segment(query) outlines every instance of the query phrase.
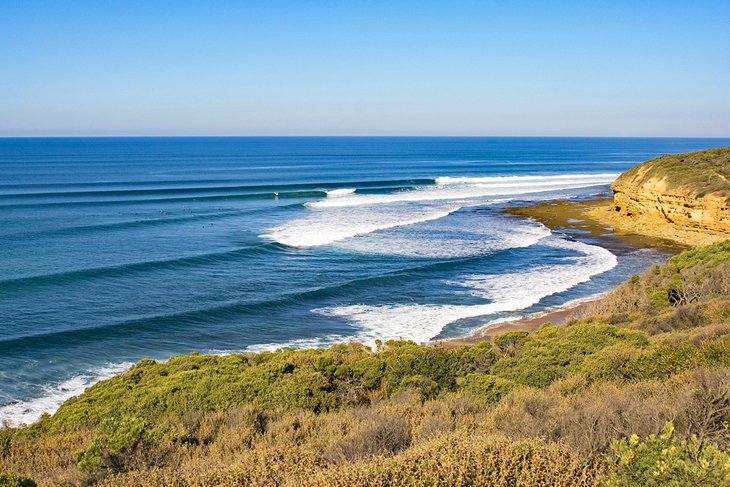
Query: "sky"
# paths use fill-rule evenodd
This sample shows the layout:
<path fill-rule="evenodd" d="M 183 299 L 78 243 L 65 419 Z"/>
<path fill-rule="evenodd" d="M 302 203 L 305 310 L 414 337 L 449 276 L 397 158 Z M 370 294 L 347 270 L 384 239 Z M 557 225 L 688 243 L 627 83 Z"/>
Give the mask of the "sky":
<path fill-rule="evenodd" d="M 235 135 L 488 135 L 603 136 L 730 136 L 730 1 L 506 1 L 308 1 L 145 1 L 1 0 L 0 5 L 0 136 Z"/>

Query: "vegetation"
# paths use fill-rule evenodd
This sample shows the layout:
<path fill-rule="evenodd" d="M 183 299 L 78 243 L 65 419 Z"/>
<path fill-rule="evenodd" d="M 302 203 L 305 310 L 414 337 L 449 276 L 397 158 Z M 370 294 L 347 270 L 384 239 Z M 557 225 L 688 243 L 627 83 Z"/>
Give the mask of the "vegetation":
<path fill-rule="evenodd" d="M 730 148 L 719 148 L 690 153 L 666 155 L 647 161 L 632 168 L 621 175 L 620 180 L 631 181 L 637 186 L 641 186 L 651 180 L 662 180 L 666 182 L 668 189 L 680 189 L 688 190 L 691 195 L 700 198 L 713 193 L 723 197 L 730 198 Z"/>
<path fill-rule="evenodd" d="M 0 431 L 0 485 L 42 485 L 532 485 L 727 485 L 730 480 L 730 242 L 686 252 L 628 281 L 588 309 L 585 316 L 561 326 L 545 325 L 535 333 L 510 332 L 476 345 L 453 348 L 422 346 L 408 341 L 390 341 L 374 350 L 354 342 L 328 348 L 216 356 L 192 354 L 160 362 L 142 360 L 127 372 L 97 384 L 31 426 Z"/>

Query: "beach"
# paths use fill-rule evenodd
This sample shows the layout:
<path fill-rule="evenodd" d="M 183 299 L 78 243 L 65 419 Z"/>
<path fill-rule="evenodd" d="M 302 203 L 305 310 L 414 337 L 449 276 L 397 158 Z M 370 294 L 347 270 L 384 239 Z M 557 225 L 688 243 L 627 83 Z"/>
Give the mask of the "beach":
<path fill-rule="evenodd" d="M 505 333 L 515 331 L 523 331 L 532 332 L 537 330 L 545 324 L 558 325 L 562 324 L 572 318 L 579 318 L 590 303 L 599 298 L 593 298 L 584 300 L 553 310 L 522 318 L 500 322 L 492 323 L 476 330 L 473 334 L 466 336 L 457 338 L 433 341 L 433 346 L 456 347 L 471 345 L 484 341 L 492 341 L 495 336 Z"/>

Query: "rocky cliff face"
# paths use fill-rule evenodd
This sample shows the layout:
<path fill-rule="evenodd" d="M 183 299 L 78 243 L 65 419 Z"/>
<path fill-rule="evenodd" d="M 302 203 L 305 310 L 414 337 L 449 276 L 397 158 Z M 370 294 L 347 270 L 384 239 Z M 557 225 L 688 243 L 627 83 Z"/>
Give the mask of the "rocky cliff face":
<path fill-rule="evenodd" d="M 613 211 L 629 224 L 635 227 L 672 224 L 679 230 L 692 230 L 723 234 L 730 238 L 730 147 L 677 155 L 664 156 L 642 163 L 623 174 L 613 183 L 614 199 Z"/>

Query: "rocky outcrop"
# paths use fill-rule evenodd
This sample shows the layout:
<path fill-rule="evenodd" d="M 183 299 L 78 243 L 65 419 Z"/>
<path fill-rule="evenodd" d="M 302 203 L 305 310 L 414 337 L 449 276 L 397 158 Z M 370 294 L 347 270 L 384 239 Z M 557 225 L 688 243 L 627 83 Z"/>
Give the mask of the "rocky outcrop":
<path fill-rule="evenodd" d="M 617 182 L 612 185 L 614 193 L 614 211 L 620 212 L 625 218 L 645 219 L 649 223 L 653 220 L 695 229 L 726 233 L 730 233 L 730 209 L 726 198 L 713 195 L 699 198 L 667 191 L 659 180 L 658 184 L 638 187 L 624 182 Z"/>
<path fill-rule="evenodd" d="M 724 148 L 684 154 L 662 156 L 645 162 L 622 174 L 611 186 L 614 193 L 612 208 L 593 215 L 620 230 L 672 239 L 691 245 L 702 245 L 730 238 L 730 148 Z"/>

